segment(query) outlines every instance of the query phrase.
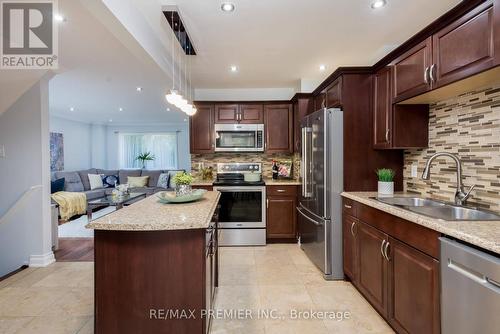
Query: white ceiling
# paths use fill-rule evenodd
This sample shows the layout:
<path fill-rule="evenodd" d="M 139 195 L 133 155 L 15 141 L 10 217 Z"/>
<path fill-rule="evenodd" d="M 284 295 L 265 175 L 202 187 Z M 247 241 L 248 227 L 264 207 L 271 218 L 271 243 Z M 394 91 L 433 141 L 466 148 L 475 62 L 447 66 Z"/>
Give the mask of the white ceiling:
<path fill-rule="evenodd" d="M 86 1 L 59 1 L 59 7 L 67 21 L 60 25 L 59 36 L 59 58 L 62 63 L 61 73 L 55 76 L 49 83 L 50 114 L 66 118 L 90 123 L 119 124 L 131 124 L 184 123 L 187 117 L 184 113 L 177 111 L 167 103 L 164 97 L 171 85 L 170 79 L 142 48 L 130 44 L 137 43 L 129 35 L 129 40 L 120 40 L 105 26 L 95 16 L 102 17 L 103 13 L 90 13 L 82 3 Z M 141 92 L 136 92 L 136 87 L 143 87 Z M 101 12 L 104 7 L 98 7 Z M 119 21 L 112 24 L 119 25 Z M 69 111 L 72 106 L 75 110 Z"/>
<path fill-rule="evenodd" d="M 237 6 L 233 13 L 227 14 L 220 10 L 221 0 L 174 0 L 179 7 L 197 52 L 193 70 L 193 85 L 197 88 L 246 88 L 297 87 L 300 79 L 308 79 L 320 82 L 339 66 L 372 65 L 390 51 L 460 2 L 460 0 L 388 0 L 387 6 L 378 10 L 371 9 L 371 0 L 230 0 Z M 233 64 L 239 67 L 239 73 L 230 73 L 229 68 Z M 323 73 L 319 71 L 319 64 L 325 64 L 328 68 Z M 172 0 L 163 0 L 165 4 L 171 4 Z"/>

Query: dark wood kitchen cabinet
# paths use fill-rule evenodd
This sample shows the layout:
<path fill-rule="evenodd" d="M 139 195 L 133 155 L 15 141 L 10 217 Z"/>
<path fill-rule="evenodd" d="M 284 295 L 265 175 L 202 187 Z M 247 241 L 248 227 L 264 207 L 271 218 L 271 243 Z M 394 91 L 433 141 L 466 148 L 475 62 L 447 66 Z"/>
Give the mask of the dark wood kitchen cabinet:
<path fill-rule="evenodd" d="M 240 104 L 239 107 L 239 122 L 245 124 L 264 124 L 263 108 L 263 104 Z"/>
<path fill-rule="evenodd" d="M 387 149 L 422 148 L 428 146 L 428 130 L 429 106 L 415 104 L 401 105 L 393 104 L 391 93 L 391 74 L 392 68 L 388 66 L 377 72 L 374 77 L 374 102 L 373 125 L 374 129 L 373 134 L 374 148 L 379 149 Z"/>
<path fill-rule="evenodd" d="M 395 103 L 426 92 L 431 89 L 431 83 L 428 72 L 432 64 L 432 38 L 429 37 L 396 59 L 393 63 L 393 98 Z"/>
<path fill-rule="evenodd" d="M 215 123 L 238 123 L 239 119 L 239 105 L 237 104 L 216 104 L 215 107 Z"/>
<path fill-rule="evenodd" d="M 388 320 L 392 326 L 399 333 L 423 333 L 436 334 L 440 332 L 439 287 L 439 262 L 431 257 L 393 238 L 389 238 L 388 254 L 389 260 L 389 268 L 388 295 L 389 301 Z"/>
<path fill-rule="evenodd" d="M 300 96 L 296 95 L 292 101 L 293 103 L 293 110 L 294 132 L 294 141 L 293 148 L 294 152 L 299 153 L 301 152 L 301 130 L 300 123 L 302 119 L 310 113 L 314 111 L 314 102 L 312 98 L 307 94 Z"/>
<path fill-rule="evenodd" d="M 340 77 L 332 83 L 326 90 L 326 107 L 329 108 L 341 107 L 342 103 L 341 99 L 342 89 L 342 77 Z"/>
<path fill-rule="evenodd" d="M 269 104 L 264 106 L 264 112 L 266 145 L 265 149 L 266 153 L 293 153 L 293 113 L 291 104 Z"/>
<path fill-rule="evenodd" d="M 493 1 L 487 1 L 478 7 L 432 36 L 433 60 L 431 74 L 433 89 L 467 77 L 493 67 L 495 64 L 495 53 L 500 52 L 495 49 L 495 33 L 500 34 L 500 31 L 495 31 Z"/>
<path fill-rule="evenodd" d="M 427 333 L 438 334 L 440 330 L 439 269 L 439 239 L 440 233 L 373 208 L 347 198 L 343 198 L 343 242 L 344 272 L 354 285 L 398 333 Z"/>
<path fill-rule="evenodd" d="M 296 238 L 296 234 L 297 216 L 296 212 L 297 202 L 297 186 L 291 185 L 284 185 L 282 186 L 267 186 L 266 212 L 267 230 L 267 239 L 291 239 Z"/>
<path fill-rule="evenodd" d="M 387 262 L 383 256 L 381 251 L 388 236 L 380 231 L 360 221 L 357 230 L 357 252 L 359 265 L 358 270 L 358 287 L 378 312 L 384 316 L 387 316 L 387 282 L 387 271 L 388 269 Z"/>
<path fill-rule="evenodd" d="M 213 153 L 215 148 L 214 137 L 214 106 L 211 104 L 197 104 L 196 106 L 198 110 L 196 114 L 190 117 L 190 154 L 196 154 Z"/>

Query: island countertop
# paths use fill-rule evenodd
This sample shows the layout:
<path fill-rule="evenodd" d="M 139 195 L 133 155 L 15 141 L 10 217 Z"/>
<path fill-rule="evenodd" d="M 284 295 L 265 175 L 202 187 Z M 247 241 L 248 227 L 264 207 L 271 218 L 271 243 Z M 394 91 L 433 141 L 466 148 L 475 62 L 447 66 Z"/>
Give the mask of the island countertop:
<path fill-rule="evenodd" d="M 446 221 L 418 214 L 398 207 L 383 203 L 374 199 L 378 194 L 375 192 L 343 192 L 342 196 L 372 207 L 417 224 L 450 236 L 495 253 L 500 254 L 500 221 Z M 397 193 L 394 195 L 405 196 L 415 196 L 415 194 L 405 193 Z"/>
<path fill-rule="evenodd" d="M 204 229 L 208 227 L 217 206 L 220 196 L 219 192 L 208 191 L 203 198 L 195 202 L 180 204 L 163 204 L 158 202 L 158 198 L 153 194 L 145 199 L 140 201 L 97 219 L 86 225 L 87 229 L 104 230 L 131 231 L 177 230 L 198 229 Z"/>

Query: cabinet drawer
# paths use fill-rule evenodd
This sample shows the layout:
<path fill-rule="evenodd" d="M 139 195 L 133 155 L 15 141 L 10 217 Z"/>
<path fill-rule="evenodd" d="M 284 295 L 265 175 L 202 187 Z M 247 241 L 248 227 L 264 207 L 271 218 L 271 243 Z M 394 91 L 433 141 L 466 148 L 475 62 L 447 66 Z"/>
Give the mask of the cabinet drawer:
<path fill-rule="evenodd" d="M 348 198 L 343 198 L 343 203 L 342 208 L 343 212 L 345 215 L 349 215 L 353 217 L 356 217 L 356 206 L 355 201 L 352 200 Z"/>
<path fill-rule="evenodd" d="M 283 185 L 281 186 L 267 186 L 267 196 L 296 196 L 297 194 L 297 186 L 293 185 Z"/>

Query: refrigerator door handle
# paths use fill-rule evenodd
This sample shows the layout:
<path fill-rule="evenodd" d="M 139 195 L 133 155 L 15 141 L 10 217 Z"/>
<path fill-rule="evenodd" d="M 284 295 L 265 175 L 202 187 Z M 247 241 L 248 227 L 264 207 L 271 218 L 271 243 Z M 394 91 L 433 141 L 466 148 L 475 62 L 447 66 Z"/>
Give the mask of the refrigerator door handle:
<path fill-rule="evenodd" d="M 301 208 L 297 207 L 296 208 L 300 215 L 308 220 L 318 226 L 320 226 L 324 225 L 324 222 L 319 222 L 311 218 L 305 214 L 303 212 Z"/>
<path fill-rule="evenodd" d="M 302 183 L 302 195 L 304 198 L 308 198 L 312 197 L 312 193 L 309 190 L 309 173 L 312 167 L 309 158 L 310 151 L 309 147 L 308 134 L 313 130 L 307 127 L 303 127 L 302 130 L 302 169 L 303 182 Z"/>

